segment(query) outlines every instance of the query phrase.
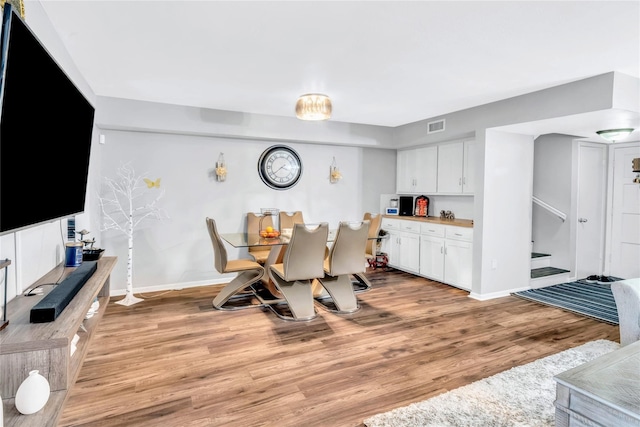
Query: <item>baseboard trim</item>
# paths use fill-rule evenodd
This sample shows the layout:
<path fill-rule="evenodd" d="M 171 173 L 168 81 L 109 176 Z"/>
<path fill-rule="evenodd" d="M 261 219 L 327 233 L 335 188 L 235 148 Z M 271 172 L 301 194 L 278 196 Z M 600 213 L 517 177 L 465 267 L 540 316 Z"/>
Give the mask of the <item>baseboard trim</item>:
<path fill-rule="evenodd" d="M 510 296 L 512 293 L 531 289 L 528 287 L 524 287 L 522 288 L 515 288 L 507 290 L 496 292 L 484 294 L 480 294 L 473 292 L 469 293 L 469 297 L 481 301 L 483 301 Z"/>
<path fill-rule="evenodd" d="M 134 294 L 151 292 L 180 290 L 188 288 L 204 286 L 210 286 L 229 283 L 230 279 L 228 278 L 219 278 L 217 279 L 188 282 L 150 286 L 134 286 L 133 291 Z M 126 289 L 110 289 L 110 296 L 124 296 L 126 293 Z"/>

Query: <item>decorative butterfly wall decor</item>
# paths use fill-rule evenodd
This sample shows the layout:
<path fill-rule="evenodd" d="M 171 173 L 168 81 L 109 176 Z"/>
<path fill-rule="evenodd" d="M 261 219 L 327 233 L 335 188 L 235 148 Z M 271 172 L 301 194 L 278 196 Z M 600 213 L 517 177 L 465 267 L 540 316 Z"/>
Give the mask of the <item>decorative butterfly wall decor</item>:
<path fill-rule="evenodd" d="M 159 188 L 160 186 L 160 184 L 161 178 L 159 178 L 154 181 L 151 180 L 147 178 L 144 178 L 145 183 L 146 183 L 148 188 Z"/>

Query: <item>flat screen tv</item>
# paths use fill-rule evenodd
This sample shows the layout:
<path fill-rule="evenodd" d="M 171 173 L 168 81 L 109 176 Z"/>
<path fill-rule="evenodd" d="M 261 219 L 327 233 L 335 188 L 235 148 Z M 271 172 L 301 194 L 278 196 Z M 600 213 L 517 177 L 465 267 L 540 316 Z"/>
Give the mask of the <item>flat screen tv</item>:
<path fill-rule="evenodd" d="M 4 3 L 1 38 L 0 93 L 0 235 L 73 216 L 84 211 L 95 110 L 11 5 Z"/>

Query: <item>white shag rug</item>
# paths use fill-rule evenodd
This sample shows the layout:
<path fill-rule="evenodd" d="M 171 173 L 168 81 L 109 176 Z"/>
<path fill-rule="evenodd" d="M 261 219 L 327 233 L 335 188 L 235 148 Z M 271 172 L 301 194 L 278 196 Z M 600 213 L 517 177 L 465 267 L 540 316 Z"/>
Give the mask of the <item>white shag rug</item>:
<path fill-rule="evenodd" d="M 608 340 L 596 340 L 506 371 L 426 400 L 373 416 L 364 420 L 365 426 L 370 427 L 540 427 L 555 426 L 555 402 L 556 384 L 554 376 L 619 348 L 619 344 Z"/>

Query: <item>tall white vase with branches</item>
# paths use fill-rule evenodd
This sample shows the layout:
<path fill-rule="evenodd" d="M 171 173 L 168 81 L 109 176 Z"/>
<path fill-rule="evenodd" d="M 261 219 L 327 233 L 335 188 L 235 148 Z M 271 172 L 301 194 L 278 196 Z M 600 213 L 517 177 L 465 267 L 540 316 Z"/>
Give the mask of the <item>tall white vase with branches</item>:
<path fill-rule="evenodd" d="M 126 294 L 124 299 L 117 301 L 118 304 L 129 306 L 144 300 L 135 296 L 133 292 L 133 238 L 136 227 L 143 221 L 150 219 L 160 220 L 167 217 L 165 211 L 158 207 L 158 202 L 164 195 L 164 189 L 154 194 L 150 193 L 151 190 L 159 191 L 160 179 L 151 180 L 142 176 L 137 176 L 130 164 L 124 164 L 118 170 L 116 179 L 105 177 L 104 182 L 104 195 L 99 198 L 103 216 L 103 223 L 101 231 L 118 230 L 128 237 L 127 280 Z"/>

